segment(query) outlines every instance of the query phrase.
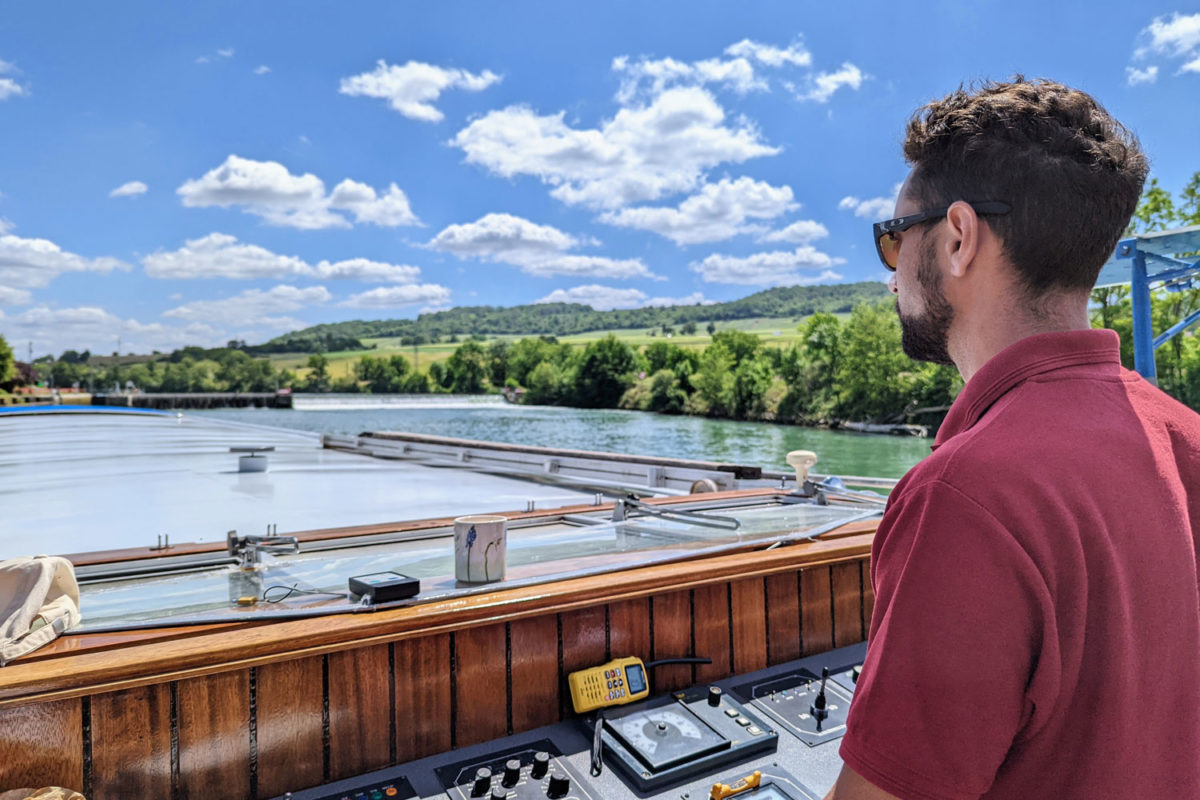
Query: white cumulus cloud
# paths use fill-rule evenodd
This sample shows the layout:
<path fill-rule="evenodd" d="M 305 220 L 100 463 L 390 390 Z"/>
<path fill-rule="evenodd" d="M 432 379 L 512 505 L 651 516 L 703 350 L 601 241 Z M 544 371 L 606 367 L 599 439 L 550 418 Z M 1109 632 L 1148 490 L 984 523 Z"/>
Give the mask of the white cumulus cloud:
<path fill-rule="evenodd" d="M 336 280 L 347 279 L 373 283 L 383 283 L 406 284 L 415 283 L 419 278 L 421 271 L 419 267 L 408 265 L 400 265 L 373 261 L 363 258 L 356 258 L 336 262 L 322 261 L 313 267 L 312 274 L 319 278 Z"/>
<path fill-rule="evenodd" d="M 782 242 L 798 244 L 806 244 L 828 236 L 830 231 L 822 224 L 813 220 L 800 220 L 780 230 L 770 232 L 760 237 L 760 241 L 767 242 Z"/>
<path fill-rule="evenodd" d="M 676 207 L 633 207 L 603 214 L 602 221 L 619 226 L 652 231 L 682 245 L 719 241 L 744 233 L 761 231 L 762 227 L 749 221 L 772 219 L 797 207 L 789 186 L 774 187 L 765 182 L 743 177 L 735 180 L 725 178 L 716 183 L 705 184 L 697 193 L 687 198 Z"/>
<path fill-rule="evenodd" d="M 842 198 L 838 205 L 839 210 L 846 210 L 851 211 L 860 218 L 879 220 L 890 218 L 894 212 L 895 207 L 902 184 L 898 183 L 894 185 L 892 194 L 888 198 L 883 196 L 866 199 L 861 199 L 853 195 Z"/>
<path fill-rule="evenodd" d="M 756 61 L 766 66 L 777 68 L 787 65 L 799 67 L 806 67 L 812 65 L 812 55 L 804 46 L 800 39 L 794 40 L 792 44 L 785 48 L 756 42 L 749 39 L 744 39 L 728 47 L 725 51 L 726 55 L 744 58 Z"/>
<path fill-rule="evenodd" d="M 791 251 L 762 252 L 743 257 L 715 254 L 690 265 L 690 269 L 700 275 L 705 282 L 763 286 L 783 286 L 812 284 L 839 279 L 843 277 L 831 268 L 844 261 L 836 258 L 806 245 Z M 822 270 L 817 276 L 805 275 L 801 271 Z"/>
<path fill-rule="evenodd" d="M 54 308 L 39 306 L 4 319 L 5 333 L 15 340 L 33 342 L 35 354 L 57 354 L 67 349 L 88 350 L 97 353 L 115 352 L 118 336 L 121 341 L 121 351 L 147 353 L 153 350 L 167 351 L 188 345 L 215 346 L 228 340 L 227 332 L 201 322 L 175 326 L 158 323 L 142 323 L 135 319 L 123 319 L 99 307 L 87 306 L 68 308 Z"/>
<path fill-rule="evenodd" d="M 1175 12 L 1169 19 L 1165 16 L 1155 18 L 1141 34 L 1149 40 L 1145 47 L 1157 54 L 1181 57 L 1189 56 L 1200 48 L 1200 13 L 1186 15 Z"/>
<path fill-rule="evenodd" d="M 204 278 L 260 279 L 312 274 L 312 268 L 303 260 L 294 256 L 279 255 L 257 245 L 239 243 L 235 236 L 219 233 L 213 233 L 199 239 L 187 240 L 182 248 L 169 252 L 156 252 L 143 258 L 142 263 L 149 277 L 183 279 Z"/>
<path fill-rule="evenodd" d="M 468 162 L 478 164 L 503 177 L 530 175 L 553 187 L 551 194 L 562 202 L 602 209 L 616 209 L 635 202 L 653 201 L 666 195 L 693 190 L 701 182 L 704 171 L 723 163 L 740 163 L 749 159 L 779 153 L 778 149 L 763 143 L 757 130 L 746 119 L 727 126 L 725 112 L 711 94 L 698 87 L 669 89 L 644 106 L 625 108 L 596 128 L 573 128 L 564 121 L 564 113 L 539 115 L 527 107 L 515 106 L 489 113 L 467 125 L 451 142 L 464 151 Z"/>
<path fill-rule="evenodd" d="M 198 239 L 188 240 L 176 251 L 152 253 L 141 260 L 148 276 L 156 278 L 184 279 L 207 278 L 250 279 L 305 277 L 327 280 L 357 280 L 362 282 L 403 284 L 414 283 L 419 279 L 421 268 L 356 258 L 333 262 L 324 260 L 313 266 L 299 257 L 279 254 L 257 245 L 241 243 L 233 235 L 213 233 Z"/>
<path fill-rule="evenodd" d="M 1176 12 L 1169 17 L 1165 16 L 1156 17 L 1138 36 L 1140 43 L 1133 53 L 1133 60 L 1142 61 L 1152 56 L 1163 58 L 1185 60 L 1177 74 L 1188 73 L 1200 73 L 1200 13 L 1187 15 Z M 1126 68 L 1127 82 L 1130 86 L 1154 82 L 1158 72 L 1158 65 L 1139 69 L 1131 66 Z"/>
<path fill-rule="evenodd" d="M 653 59 L 632 59 L 627 56 L 619 56 L 612 61 L 612 70 L 621 75 L 621 83 L 616 98 L 621 104 L 627 104 L 640 95 L 658 95 L 671 86 L 713 84 L 730 89 L 739 94 L 745 94 L 751 91 L 764 91 L 768 89 L 768 83 L 756 75 L 752 64 L 742 57 L 726 60 L 715 58 L 688 63 L 671 58 Z"/>
<path fill-rule="evenodd" d="M 47 286 L 58 275 L 68 272 L 91 272 L 106 273 L 116 270 L 128 270 L 130 266 L 115 258 L 105 257 L 90 259 L 64 250 L 55 243 L 45 239 L 20 237 L 10 234 L 0 236 L 0 285 L 12 288 L 39 288 Z"/>
<path fill-rule="evenodd" d="M 130 181 L 119 186 L 110 191 L 109 197 L 120 197 L 135 196 L 143 194 L 148 191 L 148 187 L 143 181 Z"/>
<path fill-rule="evenodd" d="M 0 306 L 28 305 L 33 300 L 30 291 L 0 285 Z"/>
<path fill-rule="evenodd" d="M 462 89 L 468 91 L 481 91 L 500 81 L 502 77 L 488 70 L 476 74 L 460 69 L 448 69 L 425 63 L 410 61 L 403 65 L 390 65 L 380 59 L 373 71 L 342 79 L 339 88 L 341 94 L 376 98 L 386 100 L 392 109 L 409 118 L 429 122 L 440 122 L 445 116 L 434 104 L 442 92 L 452 89 Z"/>
<path fill-rule="evenodd" d="M 526 273 L 541 276 L 563 275 L 614 278 L 655 277 L 639 259 L 616 259 L 567 252 L 589 242 L 584 242 L 552 226 L 536 224 L 526 219 L 509 214 L 491 213 L 471 223 L 450 225 L 437 234 L 426 246 L 461 257 L 504 263 L 516 266 Z"/>
<path fill-rule="evenodd" d="M 590 306 L 596 310 L 609 310 L 619 308 L 639 308 L 649 297 L 638 289 L 609 287 L 595 284 L 574 287 L 569 289 L 557 289 L 535 302 L 539 304 L 548 303 L 579 303 Z"/>
<path fill-rule="evenodd" d="M 635 289 L 626 289 L 593 284 L 574 287 L 569 289 L 557 289 L 535 302 L 540 304 L 549 303 L 580 303 L 598 310 L 625 309 L 643 307 L 660 307 L 704 304 L 708 305 L 716 302 L 707 299 L 699 291 L 683 297 L 649 297 L 642 291 Z"/>
<path fill-rule="evenodd" d="M 192 301 L 163 312 L 163 317 L 220 326 L 256 327 L 279 330 L 286 330 L 304 327 L 304 322 L 288 317 L 276 316 L 329 302 L 332 296 L 323 286 L 301 288 L 289 285 L 278 285 L 268 290 L 252 289 L 224 299 Z"/>
<path fill-rule="evenodd" d="M 271 68 L 266 65 L 260 65 L 253 70 L 253 73 L 260 76 L 265 75 L 271 72 Z"/>
<path fill-rule="evenodd" d="M 251 160 L 231 154 L 222 164 L 197 179 L 188 180 L 176 190 L 186 207 L 239 207 L 273 225 L 306 229 L 349 228 L 352 224 L 342 212 L 352 214 L 356 222 L 390 227 L 421 224 L 410 208 L 406 195 L 393 182 L 381 196 L 369 185 L 347 179 L 338 184 L 332 193 L 327 194 L 324 182 L 314 174 L 295 175 L 279 162 Z"/>
<path fill-rule="evenodd" d="M 29 94 L 27 88 L 18 83 L 14 78 L 0 77 L 0 102 L 11 97 Z M 9 62 L 0 59 L 0 76 L 10 74 L 17 72 L 15 65 Z"/>
<path fill-rule="evenodd" d="M 357 294 L 338 304 L 342 307 L 366 309 L 393 308 L 421 304 L 431 307 L 444 305 L 450 301 L 451 291 L 446 287 L 434 284 L 413 284 L 404 286 L 382 287 Z"/>
<path fill-rule="evenodd" d="M 853 63 L 845 62 L 840 69 L 834 72 L 822 72 L 810 77 L 805 83 L 804 87 L 796 90 L 796 95 L 799 99 L 810 100 L 821 103 L 828 102 L 839 89 L 846 87 L 856 90 L 860 88 L 866 76 Z"/>

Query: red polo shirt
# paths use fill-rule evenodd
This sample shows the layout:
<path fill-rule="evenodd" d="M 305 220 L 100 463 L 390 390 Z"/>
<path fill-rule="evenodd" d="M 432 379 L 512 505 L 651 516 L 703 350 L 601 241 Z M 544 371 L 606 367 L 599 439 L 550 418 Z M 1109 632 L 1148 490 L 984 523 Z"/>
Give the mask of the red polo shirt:
<path fill-rule="evenodd" d="M 1200 538 L 1200 417 L 1120 365 L 1117 334 L 1104 329 L 1039 335 L 1017 342 L 993 358 L 965 385 L 939 432 L 933 454 L 910 471 L 893 492 L 872 547 L 872 576 L 876 597 L 867 655 L 840 752 L 847 765 L 873 783 L 904 800 L 965 800 L 969 798 L 1200 798 L 1200 595 L 1196 553 Z"/>

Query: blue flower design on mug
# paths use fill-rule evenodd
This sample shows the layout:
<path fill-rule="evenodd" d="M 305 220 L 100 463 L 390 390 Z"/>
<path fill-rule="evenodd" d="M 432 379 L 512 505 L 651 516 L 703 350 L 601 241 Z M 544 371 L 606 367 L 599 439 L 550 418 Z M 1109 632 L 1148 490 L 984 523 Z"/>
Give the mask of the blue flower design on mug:
<path fill-rule="evenodd" d="M 466 536 L 467 558 L 467 577 L 468 581 L 471 580 L 470 572 L 471 566 L 471 550 L 478 537 L 474 524 L 469 529 Z"/>

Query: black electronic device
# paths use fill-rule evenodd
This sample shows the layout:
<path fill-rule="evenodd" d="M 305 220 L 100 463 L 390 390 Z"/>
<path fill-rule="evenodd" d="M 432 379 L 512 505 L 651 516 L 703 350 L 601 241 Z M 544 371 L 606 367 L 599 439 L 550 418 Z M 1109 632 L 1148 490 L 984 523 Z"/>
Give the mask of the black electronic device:
<path fill-rule="evenodd" d="M 351 594 L 368 598 L 370 603 L 379 604 L 409 598 L 418 594 L 420 590 L 419 580 L 391 571 L 349 577 L 349 590 Z"/>
<path fill-rule="evenodd" d="M 447 794 L 454 800 L 601 800 L 588 790 L 586 784 L 561 757 L 561 752 L 548 740 L 539 740 L 527 746 L 498 751 L 482 758 L 460 762 L 436 769 L 436 774 Z"/>
<path fill-rule="evenodd" d="M 840 737 L 845 734 L 850 697 L 842 694 L 840 685 L 828 680 L 830 670 L 826 669 L 822 678 L 804 669 L 759 683 L 739 685 L 734 689 L 739 695 L 750 700 L 753 707 L 763 712 L 811 747 Z"/>
<path fill-rule="evenodd" d="M 743 760 L 754 754 L 777 747 L 778 734 L 744 706 L 721 692 L 703 688 L 695 688 L 616 710 L 606 711 L 601 738 L 607 759 L 638 792 L 651 792 L 665 786 L 693 779 L 722 765 Z"/>

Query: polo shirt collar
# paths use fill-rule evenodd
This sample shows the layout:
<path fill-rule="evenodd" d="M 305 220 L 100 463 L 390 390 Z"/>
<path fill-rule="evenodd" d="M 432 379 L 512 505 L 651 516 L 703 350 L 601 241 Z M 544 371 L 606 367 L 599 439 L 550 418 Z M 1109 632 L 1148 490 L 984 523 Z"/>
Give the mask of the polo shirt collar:
<path fill-rule="evenodd" d="M 955 435 L 972 427 L 1000 397 L 1019 384 L 1036 375 L 1064 368 L 1089 364 L 1105 364 L 1120 368 L 1119 338 L 1116 332 L 1106 329 L 1092 329 L 1040 334 L 1028 337 L 1009 346 L 989 360 L 968 382 L 953 403 L 936 436 L 935 449 Z"/>

